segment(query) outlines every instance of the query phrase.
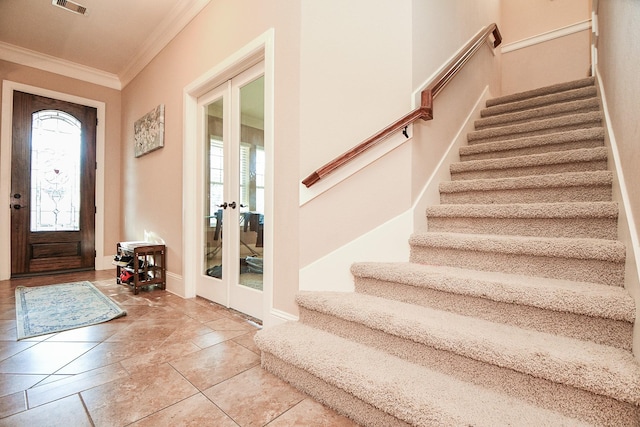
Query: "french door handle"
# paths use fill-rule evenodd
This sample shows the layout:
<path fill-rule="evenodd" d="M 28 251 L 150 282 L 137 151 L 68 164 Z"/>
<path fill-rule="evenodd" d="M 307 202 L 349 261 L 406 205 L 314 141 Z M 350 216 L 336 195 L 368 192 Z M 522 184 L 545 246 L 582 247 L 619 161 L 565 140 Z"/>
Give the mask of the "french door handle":
<path fill-rule="evenodd" d="M 20 210 L 20 209 L 28 207 L 29 206 L 17 204 L 14 204 L 13 207 L 16 210 Z"/>
<path fill-rule="evenodd" d="M 228 207 L 235 209 L 237 205 L 235 201 L 234 201 L 230 203 L 225 202 L 219 205 L 216 206 L 221 207 L 224 209 L 225 209 Z"/>

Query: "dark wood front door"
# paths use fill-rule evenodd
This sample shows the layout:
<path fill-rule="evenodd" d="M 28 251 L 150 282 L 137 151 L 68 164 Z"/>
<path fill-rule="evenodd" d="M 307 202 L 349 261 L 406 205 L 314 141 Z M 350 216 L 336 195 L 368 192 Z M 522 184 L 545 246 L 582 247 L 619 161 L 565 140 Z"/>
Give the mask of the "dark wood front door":
<path fill-rule="evenodd" d="M 80 105 L 15 91 L 14 96 L 11 183 L 11 277 L 26 275 L 78 270 L 91 270 L 95 268 L 95 182 L 96 160 L 96 109 Z"/>

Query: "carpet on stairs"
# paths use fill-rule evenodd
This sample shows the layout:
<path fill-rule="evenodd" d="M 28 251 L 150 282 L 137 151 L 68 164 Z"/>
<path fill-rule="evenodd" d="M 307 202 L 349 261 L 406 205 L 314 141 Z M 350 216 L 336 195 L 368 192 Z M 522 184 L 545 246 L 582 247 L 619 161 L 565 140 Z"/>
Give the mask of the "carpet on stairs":
<path fill-rule="evenodd" d="M 508 426 L 573 425 L 640 426 L 640 366 L 631 352 L 636 303 L 624 288 L 626 249 L 617 238 L 618 205 L 612 199 L 613 173 L 607 169 L 607 151 L 604 145 L 604 128 L 593 77 L 488 100 L 460 153 L 460 161 L 450 165 L 451 180 L 439 183 L 440 203 L 425 211 L 426 230 L 407 236 L 412 251 L 407 262 L 363 262 L 352 265 L 355 287 L 354 293 L 304 292 L 297 296 L 301 319 L 261 331 L 255 337 L 262 354 L 262 366 L 313 397 L 365 426 L 436 426 L 447 425 Z"/>

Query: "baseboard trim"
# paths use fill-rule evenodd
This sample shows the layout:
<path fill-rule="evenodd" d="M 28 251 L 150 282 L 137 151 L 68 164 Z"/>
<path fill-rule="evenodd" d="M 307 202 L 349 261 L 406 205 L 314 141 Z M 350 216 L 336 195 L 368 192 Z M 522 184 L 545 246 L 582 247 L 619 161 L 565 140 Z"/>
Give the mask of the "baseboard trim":
<path fill-rule="evenodd" d="M 487 85 L 477 99 L 474 105 L 463 122 L 443 155 L 424 185 L 419 195 L 416 199 L 412 207 L 414 218 L 413 230 L 419 230 L 425 227 L 424 214 L 428 206 L 433 205 L 440 204 L 440 197 L 439 186 L 440 182 L 451 180 L 450 179 L 449 165 L 459 160 L 459 148 L 467 143 L 466 137 L 469 132 L 474 130 L 474 120 L 480 116 L 480 111 L 484 107 L 486 100 L 491 97 L 489 86 Z"/>
<path fill-rule="evenodd" d="M 166 274 L 166 290 L 171 293 L 181 297 L 182 298 L 187 298 L 184 291 L 185 289 L 184 284 L 184 280 L 183 276 L 168 271 L 164 274 Z"/>
<path fill-rule="evenodd" d="M 276 309 L 271 308 L 267 317 L 266 315 L 264 320 L 263 318 L 263 328 L 268 328 L 282 324 L 291 321 L 298 321 L 299 317 L 283 311 Z"/>
<path fill-rule="evenodd" d="M 590 29 L 592 25 L 591 19 L 583 21 L 560 28 L 533 36 L 514 42 L 503 45 L 501 51 L 503 54 L 553 40 L 567 36 L 576 33 Z"/>
<path fill-rule="evenodd" d="M 114 255 L 106 255 L 102 257 L 96 257 L 95 268 L 95 270 L 106 270 L 115 269 L 115 265 L 113 263 L 113 259 Z"/>
<path fill-rule="evenodd" d="M 620 194 L 616 194 L 621 200 L 621 211 L 618 218 L 619 223 L 618 227 L 620 240 L 627 246 L 627 259 L 625 267 L 625 287 L 636 301 L 636 318 L 640 318 L 640 241 L 633 213 L 631 207 L 629 195 L 623 170 L 621 164 L 621 159 L 615 134 L 611 124 L 611 118 L 609 113 L 606 95 L 600 76 L 598 68 L 596 63 L 595 69 L 596 83 L 601 100 L 610 152 L 613 158 L 612 162 L 615 169 L 614 191 L 618 190 Z M 633 340 L 633 353 L 636 359 L 640 361 L 640 328 L 637 322 L 634 327 Z"/>
<path fill-rule="evenodd" d="M 618 146 L 613 129 L 611 126 L 611 120 L 608 109 L 606 98 L 606 94 L 598 73 L 596 71 L 598 88 L 601 95 L 601 98 L 607 131 L 610 140 L 611 148 L 614 159 L 615 171 L 618 178 L 621 195 L 627 220 L 627 224 L 629 231 L 635 260 L 638 268 L 636 272 L 640 278 L 640 240 L 638 237 L 638 231 L 636 227 L 633 213 L 630 207 L 630 200 L 623 171 L 621 167 L 621 158 L 618 150 Z"/>

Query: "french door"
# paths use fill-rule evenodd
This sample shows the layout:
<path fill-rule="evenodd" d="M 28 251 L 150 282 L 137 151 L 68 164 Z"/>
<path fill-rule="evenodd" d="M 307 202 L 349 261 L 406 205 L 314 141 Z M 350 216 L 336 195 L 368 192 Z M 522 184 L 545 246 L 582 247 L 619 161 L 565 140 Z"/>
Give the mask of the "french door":
<path fill-rule="evenodd" d="M 26 275 L 65 271 L 95 269 L 95 185 L 96 163 L 96 108 L 71 103 L 16 91 L 14 92 L 11 173 L 11 275 L 15 277 Z"/>
<path fill-rule="evenodd" d="M 201 260 L 196 289 L 196 294 L 259 319 L 263 319 L 263 282 L 265 187 L 264 116 L 264 65 L 260 63 L 232 78 L 198 99 L 199 115 L 202 143 L 201 185 L 198 210 L 201 214 L 200 235 Z"/>

